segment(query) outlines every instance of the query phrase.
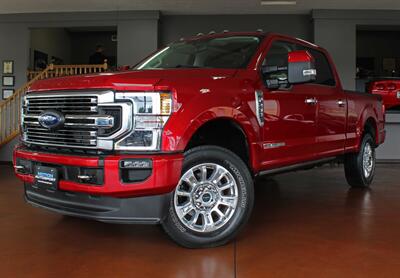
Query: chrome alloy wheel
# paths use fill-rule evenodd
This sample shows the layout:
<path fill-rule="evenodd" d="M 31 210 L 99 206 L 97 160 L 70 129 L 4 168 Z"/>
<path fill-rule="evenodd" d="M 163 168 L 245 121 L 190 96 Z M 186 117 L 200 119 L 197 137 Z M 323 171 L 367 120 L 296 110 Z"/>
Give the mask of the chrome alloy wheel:
<path fill-rule="evenodd" d="M 363 166 L 364 176 L 367 178 L 369 178 L 373 172 L 375 160 L 374 159 L 374 152 L 372 147 L 370 143 L 367 142 L 364 148 L 363 153 Z"/>
<path fill-rule="evenodd" d="M 181 222 L 188 228 L 197 232 L 212 232 L 218 230 L 230 220 L 236 210 L 238 202 L 238 187 L 236 181 L 231 173 L 223 167 L 214 163 L 203 163 L 195 166 L 188 170 L 181 178 L 178 185 L 175 190 L 174 199 L 174 208 L 177 215 Z"/>

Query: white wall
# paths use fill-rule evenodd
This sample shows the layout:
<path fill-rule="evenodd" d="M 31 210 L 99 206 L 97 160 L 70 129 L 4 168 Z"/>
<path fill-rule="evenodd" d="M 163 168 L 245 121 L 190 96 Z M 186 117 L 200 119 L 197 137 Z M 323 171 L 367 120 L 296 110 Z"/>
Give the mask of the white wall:
<path fill-rule="evenodd" d="M 158 20 L 139 19 L 137 20 L 128 20 L 119 22 L 117 31 L 118 35 L 118 54 L 117 61 L 118 65 L 135 65 L 158 48 Z"/>
<path fill-rule="evenodd" d="M 348 90 L 355 90 L 356 64 L 356 25 L 352 22 L 336 20 L 315 20 L 314 25 L 314 42 L 328 50 L 333 59 L 339 74 L 343 87 Z"/>
<path fill-rule="evenodd" d="M 163 45 L 178 40 L 182 37 L 188 37 L 195 36 L 198 32 L 207 33 L 212 31 L 220 32 L 224 30 L 237 31 L 255 31 L 261 29 L 266 32 L 275 32 L 297 37 L 307 40 L 312 40 L 312 24 L 310 15 L 214 15 L 168 16 L 162 16 L 160 23 L 160 38 Z"/>

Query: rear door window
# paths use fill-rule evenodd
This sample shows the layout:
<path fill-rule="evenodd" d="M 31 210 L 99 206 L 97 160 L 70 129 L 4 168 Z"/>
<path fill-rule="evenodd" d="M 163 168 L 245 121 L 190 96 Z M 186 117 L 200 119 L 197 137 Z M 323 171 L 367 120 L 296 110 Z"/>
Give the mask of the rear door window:
<path fill-rule="evenodd" d="M 325 54 L 319 51 L 314 49 L 309 48 L 307 49 L 315 59 L 315 64 L 317 72 L 316 81 L 313 83 L 316 84 L 330 86 L 335 86 L 336 84 L 335 78 L 330 64 Z"/>

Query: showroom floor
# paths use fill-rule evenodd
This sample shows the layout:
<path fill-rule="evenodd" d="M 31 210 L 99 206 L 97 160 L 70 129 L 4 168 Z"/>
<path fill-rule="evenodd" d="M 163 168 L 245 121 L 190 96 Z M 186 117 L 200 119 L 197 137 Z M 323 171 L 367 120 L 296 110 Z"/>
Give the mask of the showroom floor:
<path fill-rule="evenodd" d="M 375 182 L 371 190 L 350 189 L 346 186 L 342 168 L 327 168 L 282 175 L 258 181 L 256 188 L 256 205 L 250 223 L 235 242 L 223 247 L 205 250 L 190 250 L 177 247 L 157 226 L 113 225 L 63 217 L 25 204 L 22 199 L 22 185 L 12 174 L 11 167 L 0 165 L 0 277 L 217 277 L 400 277 L 400 165 L 380 165 L 377 170 Z"/>

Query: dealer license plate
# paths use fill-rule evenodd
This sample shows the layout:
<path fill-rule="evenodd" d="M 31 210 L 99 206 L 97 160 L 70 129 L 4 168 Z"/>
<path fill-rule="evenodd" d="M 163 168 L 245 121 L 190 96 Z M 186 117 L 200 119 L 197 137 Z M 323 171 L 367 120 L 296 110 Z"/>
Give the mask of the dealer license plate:
<path fill-rule="evenodd" d="M 37 186 L 44 186 L 42 185 L 49 187 L 53 189 L 57 189 L 58 181 L 58 172 L 56 168 L 49 167 L 45 166 L 37 166 L 35 170 L 35 182 Z"/>

